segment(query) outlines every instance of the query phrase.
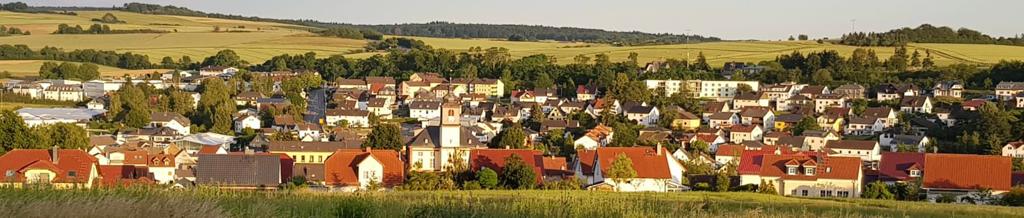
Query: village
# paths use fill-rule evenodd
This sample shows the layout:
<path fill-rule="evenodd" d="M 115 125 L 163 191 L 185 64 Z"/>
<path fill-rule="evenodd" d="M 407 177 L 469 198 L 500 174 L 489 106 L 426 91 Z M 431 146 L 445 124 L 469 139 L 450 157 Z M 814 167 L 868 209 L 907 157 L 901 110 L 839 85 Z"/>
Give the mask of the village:
<path fill-rule="evenodd" d="M 281 82 L 317 72 L 250 72 L 274 79 L 272 96 L 255 91 L 241 91 L 231 97 L 238 111 L 233 113 L 231 129 L 238 135 L 256 132 L 244 145 L 237 136 L 196 130 L 189 118 L 175 112 L 153 111 L 145 128 L 107 133 L 89 132 L 89 149 L 17 149 L 0 156 L 0 171 L 5 171 L 3 186 L 24 187 L 43 183 L 62 188 L 92 188 L 128 185 L 153 185 L 177 188 L 216 187 L 227 189 L 279 189 L 298 182 L 315 190 L 335 192 L 389 190 L 401 187 L 418 173 L 437 173 L 456 170 L 472 172 L 490 171 L 501 174 L 508 164 L 529 170 L 532 177 L 524 187 L 540 187 L 544 184 L 569 184 L 577 189 L 629 192 L 665 192 L 710 190 L 714 187 L 757 187 L 758 192 L 800 197 L 825 198 L 859 198 L 873 183 L 918 185 L 925 200 L 982 204 L 1024 182 L 1024 172 L 1013 172 L 1013 158 L 1024 157 L 1024 142 L 1008 142 L 999 155 L 941 154 L 926 133 L 934 125 L 952 126 L 986 104 L 1005 103 L 1024 108 L 1024 83 L 1000 82 L 990 99 L 964 99 L 958 108 L 936 107 L 935 98 L 962 99 L 963 85 L 953 81 L 923 88 L 908 84 L 884 84 L 873 88 L 850 83 L 836 87 L 792 83 L 766 84 L 756 81 L 710 80 L 645 80 L 646 88 L 658 94 L 703 99 L 697 112 L 677 107 L 659 109 L 648 102 L 619 101 L 587 85 L 579 85 L 571 97 L 560 96 L 556 87 L 506 91 L 505 84 L 499 79 L 444 78 L 438 73 L 418 72 L 401 82 L 387 76 L 329 80 L 300 94 L 308 103 L 300 115 L 266 112 L 289 110 L 292 104 L 281 89 Z M 111 106 L 111 96 L 127 83 L 145 84 L 156 89 L 180 89 L 197 103 L 203 98 L 198 91 L 205 79 L 229 79 L 240 72 L 238 68 L 211 66 L 192 71 L 169 71 L 157 77 L 102 79 L 80 82 L 69 80 L 4 80 L 5 93 L 61 101 L 90 101 L 80 108 L 21 108 L 16 111 L 28 127 L 66 122 L 84 127 L 91 121 L 104 119 Z M 385 126 L 399 127 L 389 137 L 401 139 L 399 147 L 381 148 L 368 145 Z M 618 117 L 629 125 L 604 125 L 607 117 Z M 633 137 L 631 145 L 617 145 L 616 137 Z M 736 71 L 757 71 L 756 66 L 725 67 Z M 651 63 L 639 72 L 657 71 L 658 63 Z M 893 102 L 875 107 L 856 102 Z M 701 176 L 694 172 L 699 167 L 710 167 Z M 153 104 L 166 96 L 148 96 Z M 615 130 L 631 125 L 639 127 L 633 130 Z M 634 136 L 621 136 L 627 131 L 635 131 Z"/>

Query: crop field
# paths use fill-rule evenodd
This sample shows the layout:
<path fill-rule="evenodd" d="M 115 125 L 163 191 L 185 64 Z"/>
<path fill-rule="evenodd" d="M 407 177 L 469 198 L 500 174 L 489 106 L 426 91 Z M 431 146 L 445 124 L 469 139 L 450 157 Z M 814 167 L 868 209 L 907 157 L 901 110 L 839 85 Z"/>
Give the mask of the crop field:
<path fill-rule="evenodd" d="M 0 189 L 0 217 L 131 217 L 144 215 L 154 217 L 1007 217 L 1022 216 L 1022 209 L 995 206 L 952 205 L 917 202 L 906 202 L 854 199 L 815 200 L 747 193 L 713 193 L 697 192 L 675 193 L 617 193 L 574 191 L 443 191 L 421 192 L 347 193 L 312 193 L 300 191 L 257 192 L 249 191 L 227 191 L 203 188 L 196 190 L 141 189 L 73 190 L 61 191 L 41 189 L 16 190 L 12 189 Z"/>
<path fill-rule="evenodd" d="M 31 31 L 33 35 L 0 37 L 0 44 L 24 44 L 36 49 L 47 46 L 69 49 L 94 49 L 136 53 L 148 55 L 154 63 L 166 56 L 177 58 L 186 55 L 198 60 L 224 49 L 234 49 L 243 59 L 252 63 L 261 63 L 270 57 L 282 54 L 298 54 L 312 51 L 323 57 L 336 54 L 344 54 L 348 57 L 363 58 L 381 53 L 357 53 L 367 44 L 365 40 L 348 39 L 316 36 L 303 27 L 284 24 L 195 17 L 141 14 L 115 11 L 80 11 L 77 16 L 64 15 L 0 12 L 0 25 L 14 26 Z M 471 47 L 505 47 L 515 57 L 543 54 L 554 56 L 560 63 L 570 63 L 576 55 L 608 54 L 613 61 L 626 60 L 630 52 L 637 52 L 640 63 L 671 58 L 693 60 L 702 51 L 714 67 L 730 61 L 755 62 L 774 59 L 778 55 L 795 51 L 806 52 L 826 50 L 835 50 L 847 56 L 858 47 L 810 41 L 734 41 L 688 44 L 618 47 L 607 44 L 547 41 L 531 42 L 515 42 L 498 39 L 467 39 L 412 37 L 421 40 L 434 47 L 464 52 Z M 952 44 L 910 44 L 909 50 L 931 50 L 936 64 L 943 65 L 960 63 L 977 64 L 992 64 L 1004 59 L 1024 60 L 1024 46 Z M 155 29 L 171 31 L 171 33 L 151 34 L 57 35 L 51 34 L 58 24 L 64 23 L 87 26 L 93 23 L 91 19 L 100 17 L 109 12 L 126 22 L 122 24 L 108 24 L 114 29 Z M 893 47 L 872 47 L 883 60 L 893 53 Z M 215 26 L 232 32 L 213 32 Z"/>
<path fill-rule="evenodd" d="M 0 71 L 5 71 L 10 72 L 13 77 L 33 77 L 37 76 L 41 65 L 45 62 L 52 62 L 63 63 L 60 61 L 32 60 L 0 60 Z M 99 71 L 101 76 L 106 77 L 115 77 L 122 76 L 126 74 L 131 75 L 135 75 L 146 74 L 154 72 L 165 72 L 165 69 L 145 69 L 135 70 L 123 69 L 114 67 L 99 65 Z"/>

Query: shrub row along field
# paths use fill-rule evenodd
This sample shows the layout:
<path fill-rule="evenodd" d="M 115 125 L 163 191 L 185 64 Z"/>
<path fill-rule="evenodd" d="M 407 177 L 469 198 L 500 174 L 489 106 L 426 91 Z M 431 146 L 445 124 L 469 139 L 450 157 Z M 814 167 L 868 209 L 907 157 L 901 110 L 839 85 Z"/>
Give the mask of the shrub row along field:
<path fill-rule="evenodd" d="M 64 191 L 33 189 L 24 190 L 4 189 L 0 191 L 0 217 L 127 217 L 137 216 L 166 217 L 879 217 L 1008 217 L 1024 215 L 1020 208 L 938 204 L 854 199 L 842 200 L 813 200 L 749 193 L 618 193 L 571 191 L 459 191 L 324 194 L 319 193 L 223 191 L 214 189 L 180 190 L 125 189 L 113 190 L 78 190 Z"/>
<path fill-rule="evenodd" d="M 40 68 L 43 63 L 47 62 L 64 63 L 61 61 L 29 60 L 0 60 L 0 72 L 6 71 L 9 72 L 12 77 L 37 77 L 39 74 Z M 122 76 L 126 74 L 136 76 L 156 72 L 165 72 L 167 69 L 143 69 L 137 70 L 123 69 L 114 67 L 99 65 L 100 76 Z M 82 63 L 72 62 L 71 63 L 81 64 Z"/>
<path fill-rule="evenodd" d="M 154 63 L 166 56 L 178 58 L 186 54 L 196 60 L 212 55 L 223 49 L 232 49 L 249 63 L 261 63 L 270 57 L 282 54 L 299 54 L 312 51 L 323 57 L 336 54 L 347 54 L 361 51 L 366 44 L 366 40 L 325 37 L 309 32 L 305 27 L 284 24 L 197 17 L 141 14 L 117 11 L 79 11 L 77 15 L 35 14 L 8 12 L 0 12 L 0 25 L 31 31 L 33 35 L 1 37 L 0 44 L 25 44 L 34 49 L 50 46 L 66 49 L 93 49 L 135 53 L 148 55 Z M 777 55 L 800 51 L 806 53 L 810 51 L 837 50 L 843 55 L 848 55 L 858 47 L 809 41 L 732 41 L 690 44 L 640 46 L 614 46 L 607 44 L 556 42 L 552 41 L 518 42 L 495 39 L 470 39 L 411 37 L 422 40 L 433 47 L 461 51 L 474 47 L 503 47 L 509 49 L 513 56 L 519 57 L 537 54 L 553 55 L 561 63 L 572 63 L 574 56 L 606 53 L 615 61 L 626 60 L 631 52 L 639 53 L 639 63 L 669 58 L 684 59 L 695 59 L 698 52 L 703 52 L 714 67 L 728 61 L 755 62 L 774 59 Z M 937 65 L 945 65 L 958 63 L 991 64 L 1003 59 L 1024 59 L 1024 46 L 981 45 L 973 44 L 926 44 L 909 44 L 909 49 L 931 50 Z M 124 23 L 107 24 L 114 30 L 149 29 L 166 31 L 171 33 L 84 35 L 69 35 L 51 34 L 59 24 L 80 25 L 87 27 L 94 23 L 92 19 L 103 17 L 107 13 L 111 13 Z M 881 58 L 886 58 L 894 52 L 892 47 L 873 47 Z M 356 58 L 364 58 L 378 53 L 359 53 L 345 56 Z M 219 26 L 222 32 L 213 32 Z"/>

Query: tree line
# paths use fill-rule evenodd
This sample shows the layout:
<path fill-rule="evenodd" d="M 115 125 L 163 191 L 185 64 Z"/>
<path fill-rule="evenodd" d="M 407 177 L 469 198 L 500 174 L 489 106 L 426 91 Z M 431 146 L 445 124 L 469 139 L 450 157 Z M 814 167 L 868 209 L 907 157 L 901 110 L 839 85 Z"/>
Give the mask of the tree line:
<path fill-rule="evenodd" d="M 66 79 L 71 80 L 86 81 L 99 78 L 99 68 L 97 65 L 89 63 L 78 64 L 67 62 L 60 63 L 47 61 L 43 63 L 40 68 L 39 73 L 39 77 L 42 79 Z"/>
<path fill-rule="evenodd" d="M 24 31 L 19 28 L 15 27 L 9 27 L 2 25 L 0 25 L 0 36 L 24 35 L 30 35 L 32 34 L 28 31 Z"/>
<path fill-rule="evenodd" d="M 1013 37 L 993 37 L 972 29 L 962 28 L 955 30 L 949 27 L 943 26 L 938 27 L 928 24 L 923 24 L 915 28 L 906 27 L 885 32 L 859 32 L 844 34 L 838 43 L 842 44 L 860 46 L 900 46 L 909 43 L 949 43 L 972 44 L 1024 45 L 1024 35 L 1020 35 Z"/>
<path fill-rule="evenodd" d="M 5 60 L 49 60 L 62 61 L 83 62 L 116 67 L 126 69 L 149 69 L 158 66 L 151 63 L 148 56 L 128 52 L 124 53 L 118 53 L 114 51 L 108 51 L 89 49 L 78 49 L 68 52 L 56 47 L 45 47 L 37 51 L 30 48 L 26 45 L 14 45 L 4 44 L 0 46 L 0 59 Z"/>
<path fill-rule="evenodd" d="M 121 34 L 144 33 L 167 33 L 169 32 L 164 30 L 146 29 L 116 30 L 110 28 L 110 26 L 105 24 L 93 24 L 87 30 L 80 25 L 71 26 L 67 24 L 59 24 L 57 30 L 52 34 Z"/>
<path fill-rule="evenodd" d="M 443 22 L 435 22 L 416 24 L 360 25 L 310 20 L 263 18 L 259 17 L 213 13 L 208 13 L 175 6 L 138 3 L 127 3 L 120 7 L 114 9 L 125 11 L 149 14 L 192 16 L 281 23 L 328 29 L 341 27 L 355 29 L 362 31 L 371 30 L 385 34 L 396 35 L 459 38 L 508 38 L 514 36 L 523 40 L 548 40 L 571 41 L 601 43 L 611 43 L 621 45 L 640 45 L 689 43 L 715 41 L 721 41 L 717 37 L 661 33 L 647 33 L 636 31 L 623 32 L 594 29 L 567 27 L 557 27 L 530 25 L 472 24 L 462 24 Z"/>
<path fill-rule="evenodd" d="M 312 31 L 322 36 L 337 37 L 341 38 L 358 39 L 364 39 L 379 40 L 383 39 L 383 34 L 374 30 L 365 29 L 361 29 L 346 27 L 331 27 L 333 28 L 322 29 L 324 30 Z"/>

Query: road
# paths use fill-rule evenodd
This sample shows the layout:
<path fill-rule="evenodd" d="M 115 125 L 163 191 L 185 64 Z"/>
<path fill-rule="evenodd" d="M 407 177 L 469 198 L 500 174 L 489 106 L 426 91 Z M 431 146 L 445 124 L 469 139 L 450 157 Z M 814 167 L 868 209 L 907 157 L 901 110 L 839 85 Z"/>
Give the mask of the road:
<path fill-rule="evenodd" d="M 325 118 L 327 96 L 326 95 L 326 88 L 317 88 L 319 89 L 314 89 L 307 92 L 307 111 L 304 115 L 304 121 L 308 123 L 320 124 L 320 120 Z"/>

